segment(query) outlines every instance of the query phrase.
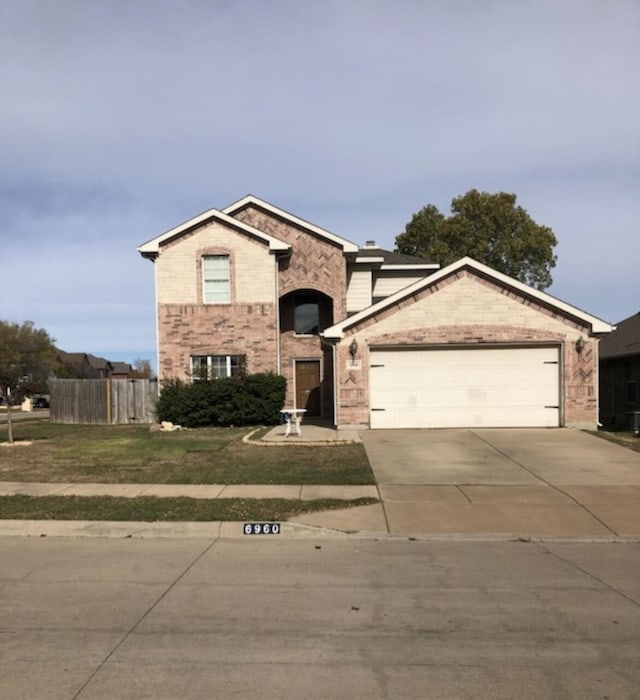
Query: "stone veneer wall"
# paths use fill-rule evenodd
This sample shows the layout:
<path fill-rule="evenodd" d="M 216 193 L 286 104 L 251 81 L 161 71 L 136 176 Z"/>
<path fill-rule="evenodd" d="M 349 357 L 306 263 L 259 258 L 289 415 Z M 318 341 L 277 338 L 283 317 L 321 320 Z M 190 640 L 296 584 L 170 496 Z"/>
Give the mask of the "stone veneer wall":
<path fill-rule="evenodd" d="M 597 381 L 597 340 L 589 337 L 582 353 L 576 352 L 575 341 L 589 332 L 586 326 L 542 305 L 532 298 L 526 298 L 489 280 L 463 270 L 363 322 L 349 331 L 337 348 L 338 415 L 336 422 L 339 426 L 369 426 L 369 347 L 391 345 L 412 346 L 506 344 L 555 344 L 561 346 L 561 419 L 564 426 L 595 427 L 598 418 Z M 354 336 L 358 343 L 359 368 L 354 367 L 348 352 L 349 345 Z"/>

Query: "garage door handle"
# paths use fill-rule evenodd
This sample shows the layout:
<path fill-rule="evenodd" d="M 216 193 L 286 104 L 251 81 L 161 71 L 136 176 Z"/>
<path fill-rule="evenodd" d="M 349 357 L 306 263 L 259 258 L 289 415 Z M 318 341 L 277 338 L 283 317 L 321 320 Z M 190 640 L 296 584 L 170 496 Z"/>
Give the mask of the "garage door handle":
<path fill-rule="evenodd" d="M 385 365 L 383 364 L 371 364 L 370 367 L 372 368 L 385 367 Z"/>
<path fill-rule="evenodd" d="M 386 409 L 382 408 L 371 408 L 371 412 L 376 411 L 380 412 L 381 411 L 386 411 Z"/>
<path fill-rule="evenodd" d="M 559 405 L 545 405 L 544 407 L 546 408 L 553 409 L 559 409 Z"/>

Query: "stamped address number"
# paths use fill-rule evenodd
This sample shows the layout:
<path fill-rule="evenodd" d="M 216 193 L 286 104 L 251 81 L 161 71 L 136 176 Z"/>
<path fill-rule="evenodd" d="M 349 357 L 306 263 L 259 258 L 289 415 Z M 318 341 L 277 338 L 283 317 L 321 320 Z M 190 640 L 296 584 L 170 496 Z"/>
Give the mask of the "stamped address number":
<path fill-rule="evenodd" d="M 281 529 L 279 523 L 244 523 L 244 535 L 279 535 Z"/>

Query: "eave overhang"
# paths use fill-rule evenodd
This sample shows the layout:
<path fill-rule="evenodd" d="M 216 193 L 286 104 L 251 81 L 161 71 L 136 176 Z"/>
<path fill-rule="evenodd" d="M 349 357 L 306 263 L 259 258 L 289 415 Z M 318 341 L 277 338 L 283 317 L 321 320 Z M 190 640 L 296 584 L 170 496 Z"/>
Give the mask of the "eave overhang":
<path fill-rule="evenodd" d="M 216 209 L 211 209 L 191 219 L 142 244 L 137 250 L 143 257 L 154 260 L 160 253 L 162 246 L 174 240 L 198 227 L 211 221 L 216 221 L 226 226 L 255 239 L 263 243 L 269 247 L 269 251 L 278 254 L 289 253 L 291 246 L 286 243 L 232 217 Z"/>

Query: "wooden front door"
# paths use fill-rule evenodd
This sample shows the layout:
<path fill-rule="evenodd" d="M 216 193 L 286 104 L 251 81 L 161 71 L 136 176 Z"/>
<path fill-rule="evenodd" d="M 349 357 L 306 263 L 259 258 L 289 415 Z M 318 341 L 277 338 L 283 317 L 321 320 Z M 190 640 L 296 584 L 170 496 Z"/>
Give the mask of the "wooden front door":
<path fill-rule="evenodd" d="M 295 365 L 296 407 L 306 409 L 306 416 L 321 416 L 320 360 L 296 360 Z"/>

